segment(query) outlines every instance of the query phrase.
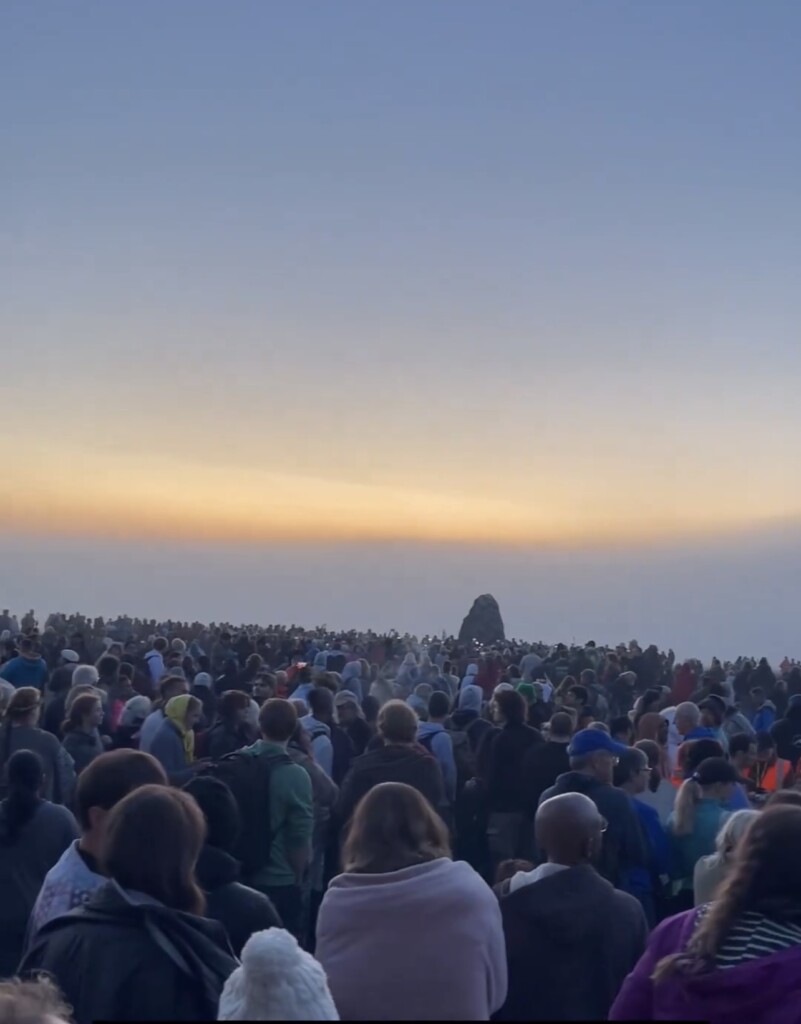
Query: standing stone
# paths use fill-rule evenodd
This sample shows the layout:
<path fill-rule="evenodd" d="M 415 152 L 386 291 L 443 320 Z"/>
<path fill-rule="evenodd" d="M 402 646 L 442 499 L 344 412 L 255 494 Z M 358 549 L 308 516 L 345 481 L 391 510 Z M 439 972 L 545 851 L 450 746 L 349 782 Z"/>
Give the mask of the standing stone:
<path fill-rule="evenodd" d="M 459 643 L 470 643 L 476 641 L 483 645 L 488 645 L 505 640 L 505 630 L 498 603 L 492 595 L 486 594 L 480 596 L 474 601 L 469 613 L 464 619 L 459 634 Z"/>

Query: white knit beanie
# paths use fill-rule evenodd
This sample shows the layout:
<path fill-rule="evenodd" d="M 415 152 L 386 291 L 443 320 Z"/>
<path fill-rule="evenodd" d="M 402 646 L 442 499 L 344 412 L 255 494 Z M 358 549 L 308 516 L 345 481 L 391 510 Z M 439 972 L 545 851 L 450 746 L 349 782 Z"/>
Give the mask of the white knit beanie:
<path fill-rule="evenodd" d="M 226 982 L 220 998 L 218 1020 L 330 1020 L 340 1020 L 330 993 L 323 968 L 310 954 L 302 950 L 293 936 L 283 929 L 273 928 L 253 934 L 242 949 L 241 966 L 235 969 Z"/>

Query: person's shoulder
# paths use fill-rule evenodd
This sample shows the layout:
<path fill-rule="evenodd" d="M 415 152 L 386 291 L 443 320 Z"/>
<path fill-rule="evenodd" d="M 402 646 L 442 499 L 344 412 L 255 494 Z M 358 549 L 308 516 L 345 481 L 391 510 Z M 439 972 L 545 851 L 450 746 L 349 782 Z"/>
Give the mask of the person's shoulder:
<path fill-rule="evenodd" d="M 637 922 L 643 915 L 642 905 L 636 897 L 611 886 L 611 883 L 609 883 L 612 890 L 610 894 L 610 898 L 614 906 L 615 912 L 626 915 Z"/>
<path fill-rule="evenodd" d="M 488 884 L 476 870 L 465 861 L 444 859 L 444 865 L 442 869 L 443 876 L 451 879 L 453 883 L 465 888 L 479 898 L 489 897 L 492 902 L 496 900 L 495 894 Z"/>
<path fill-rule="evenodd" d="M 621 811 L 626 811 L 632 814 L 636 813 L 629 795 L 622 790 L 607 784 L 601 784 L 593 795 L 599 800 L 604 801 L 607 806 Z"/>

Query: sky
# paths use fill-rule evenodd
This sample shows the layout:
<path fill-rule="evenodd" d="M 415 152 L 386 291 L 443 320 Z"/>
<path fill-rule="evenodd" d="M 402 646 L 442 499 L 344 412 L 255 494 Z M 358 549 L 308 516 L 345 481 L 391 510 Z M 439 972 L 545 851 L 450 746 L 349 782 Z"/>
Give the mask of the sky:
<path fill-rule="evenodd" d="M 675 0 L 671 2 L 556 0 L 337 0 L 125 0 L 5 1 L 0 9 L 0 402 L 7 469 L 0 476 L 0 604 L 99 612 L 453 630 L 477 593 L 492 590 L 513 633 L 534 638 L 650 639 L 692 654 L 800 653 L 798 543 L 801 526 L 801 337 L 801 114 L 801 7 L 793 0 Z"/>

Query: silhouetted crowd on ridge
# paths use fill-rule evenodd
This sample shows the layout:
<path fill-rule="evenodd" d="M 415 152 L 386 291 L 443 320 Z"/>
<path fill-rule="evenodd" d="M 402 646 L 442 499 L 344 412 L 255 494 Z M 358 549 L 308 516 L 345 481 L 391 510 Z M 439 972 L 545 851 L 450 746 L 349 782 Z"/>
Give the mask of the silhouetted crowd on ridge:
<path fill-rule="evenodd" d="M 40 626 L 33 611 L 19 619 L 3 610 L 0 619 L 0 979 L 0 1019 L 22 1021 L 306 1019 L 689 1020 L 801 1023 L 801 872 L 801 792 L 795 785 L 801 746 L 801 666 L 787 658 L 775 669 L 764 659 L 681 661 L 653 646 L 549 645 L 516 641 L 460 643 L 452 638 L 291 627 L 93 619 L 54 613 Z"/>

